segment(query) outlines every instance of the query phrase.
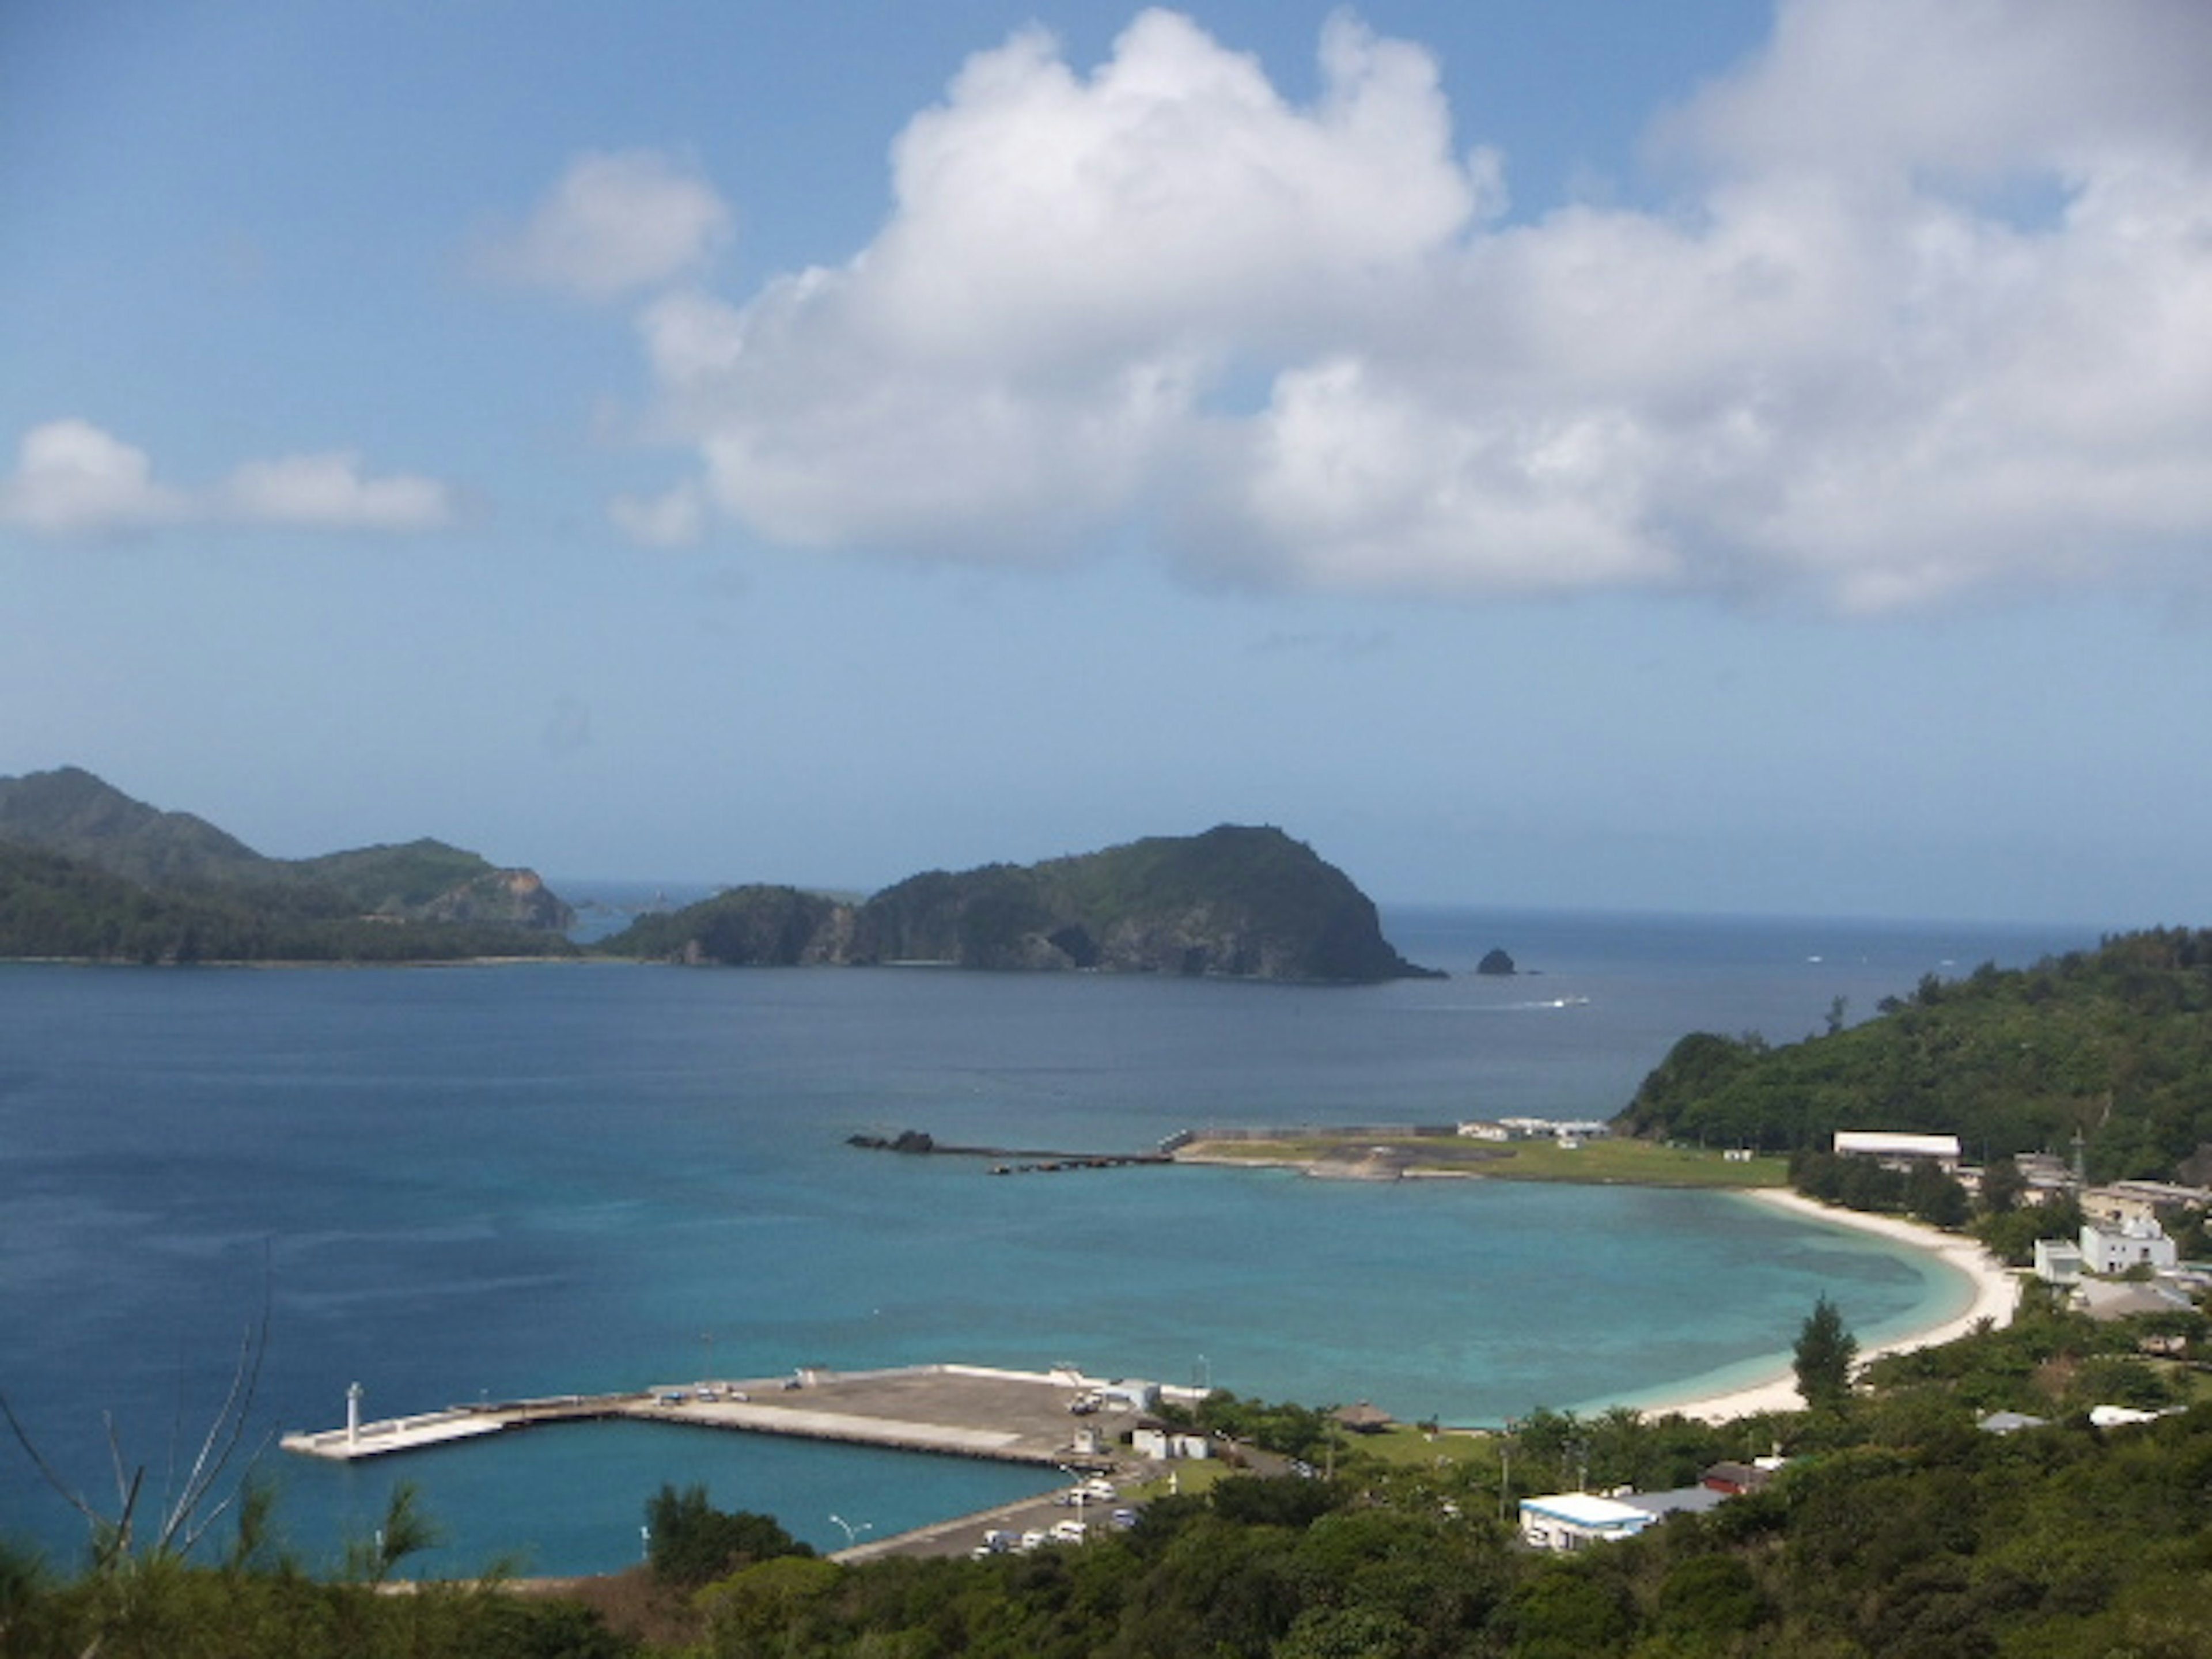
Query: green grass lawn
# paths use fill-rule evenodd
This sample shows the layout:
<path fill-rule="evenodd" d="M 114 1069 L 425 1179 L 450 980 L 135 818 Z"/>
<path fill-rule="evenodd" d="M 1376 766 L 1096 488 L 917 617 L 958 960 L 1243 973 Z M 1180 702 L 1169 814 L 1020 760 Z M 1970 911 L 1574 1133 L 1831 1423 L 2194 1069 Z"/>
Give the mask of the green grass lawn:
<path fill-rule="evenodd" d="M 1781 1187 L 1787 1184 L 1788 1160 L 1778 1157 L 1756 1157 L 1747 1162 L 1729 1162 L 1720 1151 L 1620 1139 L 1589 1141 L 1571 1151 L 1547 1140 L 1511 1143 L 1513 1156 L 1491 1171 L 1501 1178 L 1716 1188 Z"/>
<path fill-rule="evenodd" d="M 1411 1424 L 1400 1424 L 1378 1432 L 1346 1435 L 1340 1443 L 1345 1452 L 1355 1452 L 1388 1465 L 1417 1468 L 1433 1468 L 1443 1466 L 1471 1466 L 1494 1472 L 1498 1464 L 1498 1440 L 1491 1435 L 1446 1431 L 1431 1437 Z"/>
<path fill-rule="evenodd" d="M 1571 1150 L 1548 1139 L 1486 1144 L 1455 1136 L 1376 1137 L 1320 1133 L 1274 1140 L 1206 1143 L 1191 1150 L 1258 1162 L 1304 1164 L 1324 1160 L 1355 1162 L 1372 1148 L 1387 1149 L 1410 1172 L 1436 1171 L 1496 1179 L 1725 1188 L 1781 1187 L 1787 1183 L 1787 1160 L 1776 1157 L 1757 1157 L 1747 1162 L 1729 1162 L 1720 1151 L 1623 1139 L 1591 1139 Z"/>

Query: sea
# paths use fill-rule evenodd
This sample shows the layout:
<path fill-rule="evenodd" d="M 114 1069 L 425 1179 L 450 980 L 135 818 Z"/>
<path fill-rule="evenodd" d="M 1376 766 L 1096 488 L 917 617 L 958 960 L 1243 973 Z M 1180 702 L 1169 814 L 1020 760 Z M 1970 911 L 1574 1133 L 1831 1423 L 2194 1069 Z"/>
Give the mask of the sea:
<path fill-rule="evenodd" d="M 1057 1475 L 990 1463 L 631 1423 L 563 1425 L 349 1467 L 283 1454 L 276 1435 L 342 1425 L 353 1383 L 370 1419 L 482 1400 L 947 1360 L 1201 1384 L 1315 1405 L 1368 1401 L 1401 1418 L 1494 1424 L 1540 1406 L 1584 1411 L 1769 1372 L 1822 1293 L 1866 1343 L 1963 1309 L 1965 1280 L 1924 1254 L 1719 1194 L 1475 1181 L 1333 1182 L 1277 1170 L 1142 1166 L 994 1178 L 980 1161 L 857 1151 L 847 1137 L 921 1129 L 942 1141 L 1094 1152 L 1144 1152 L 1186 1127 L 1610 1116 L 1680 1035 L 1698 1029 L 1792 1041 L 1940 975 L 2096 945 L 2085 927 L 1598 915 L 1399 906 L 1382 912 L 1393 943 L 1451 977 L 1352 988 L 901 969 L 742 970 L 588 963 L 357 969 L 186 969 L 0 964 L 0 1391 L 14 1427 L 0 1438 L 0 1536 L 66 1571 L 83 1557 L 90 1510 L 110 1517 L 138 1470 L 140 1534 L 186 1489 L 211 1427 L 243 1429 L 214 1490 L 270 1483 L 283 1546 L 313 1570 L 370 1538 L 397 1482 L 409 1483 L 441 1540 L 410 1572 L 565 1575 L 617 1570 L 640 1558 L 645 1502 L 665 1484 L 703 1483 L 718 1508 L 763 1511 L 825 1550 L 1044 1490 Z M 621 908 L 635 890 L 580 883 L 562 890 Z M 1510 979 L 1473 971 L 1493 946 L 1523 969 Z"/>

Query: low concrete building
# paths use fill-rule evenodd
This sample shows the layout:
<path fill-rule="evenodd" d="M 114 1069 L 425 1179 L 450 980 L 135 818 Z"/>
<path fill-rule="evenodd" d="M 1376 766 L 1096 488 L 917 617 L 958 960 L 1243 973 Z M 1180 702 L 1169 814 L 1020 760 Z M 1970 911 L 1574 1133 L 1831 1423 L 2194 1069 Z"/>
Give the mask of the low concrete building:
<path fill-rule="evenodd" d="M 2067 1286 L 2078 1284 L 2081 1277 L 2083 1257 L 2079 1245 L 2072 1241 L 2056 1239 L 2038 1239 L 2034 1245 L 2033 1270 L 2038 1279 L 2047 1284 Z"/>
<path fill-rule="evenodd" d="M 2073 1171 L 2065 1160 L 2057 1155 L 2045 1152 L 2022 1152 L 2014 1155 L 2014 1162 L 2027 1185 L 2021 1199 L 2023 1202 L 2046 1203 L 2072 1190 L 2075 1185 Z"/>
<path fill-rule="evenodd" d="M 1210 1437 L 1199 1431 L 1178 1428 L 1156 1420 L 1141 1421 L 1132 1432 L 1132 1449 L 1140 1455 L 1170 1461 L 1207 1459 L 1212 1455 Z"/>
<path fill-rule="evenodd" d="M 1618 1494 L 1618 1501 L 1643 1510 L 1659 1520 L 1677 1513 L 1707 1513 L 1736 1495 L 1702 1484 L 1698 1486 L 1651 1492 L 1624 1492 Z"/>
<path fill-rule="evenodd" d="M 1561 1120 L 1528 1116 L 1516 1116 L 1499 1120 L 1499 1125 L 1512 1139 L 1571 1139 L 1583 1140 L 1608 1138 L 1611 1126 L 1602 1121 L 1583 1119 Z"/>
<path fill-rule="evenodd" d="M 1957 1135 L 1838 1130 L 1833 1135 L 1833 1151 L 1839 1156 L 1869 1158 L 1890 1167 L 1907 1169 L 1917 1164 L 1933 1162 L 1947 1173 L 1955 1173 L 1962 1158 Z"/>
<path fill-rule="evenodd" d="M 1519 1508 L 1522 1540 L 1532 1547 L 1571 1552 L 1589 1545 L 1636 1535 L 1658 1518 L 1650 1511 L 1622 1500 L 1574 1492 L 1522 1499 Z"/>
<path fill-rule="evenodd" d="M 2206 1208 L 2212 1204 L 2212 1192 L 2196 1187 L 2144 1180 L 2123 1180 L 2084 1190 L 2080 1196 L 2083 1212 L 2093 1221 L 2124 1224 L 2131 1220 L 2159 1221 L 2164 1213 Z"/>
<path fill-rule="evenodd" d="M 2154 1218 L 2130 1218 L 2115 1225 L 2085 1224 L 2081 1232 L 2080 1254 L 2083 1272 L 2108 1276 L 2123 1273 L 2138 1266 L 2147 1266 L 2154 1271 L 2174 1268 L 2179 1260 L 2177 1247 Z"/>
<path fill-rule="evenodd" d="M 1096 1386 L 1092 1391 L 1105 1409 L 1149 1413 L 1158 1409 L 1161 1397 L 1161 1387 L 1158 1382 L 1142 1379 L 1118 1379 Z"/>

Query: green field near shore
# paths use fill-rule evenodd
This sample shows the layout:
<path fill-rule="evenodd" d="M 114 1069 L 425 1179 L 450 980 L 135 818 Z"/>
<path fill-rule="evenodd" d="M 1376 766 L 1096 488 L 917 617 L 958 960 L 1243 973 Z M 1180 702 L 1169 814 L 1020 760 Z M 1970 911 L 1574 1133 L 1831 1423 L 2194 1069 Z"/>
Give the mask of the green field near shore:
<path fill-rule="evenodd" d="M 1764 1156 L 1733 1162 L 1717 1150 L 1620 1138 L 1589 1140 L 1571 1147 L 1549 1139 L 1505 1143 L 1480 1142 L 1456 1136 L 1387 1136 L 1317 1130 L 1291 1138 L 1196 1142 L 1180 1150 L 1179 1158 L 1341 1169 L 1350 1174 L 1363 1165 L 1392 1165 L 1407 1175 L 1441 1175 L 1508 1180 L 1726 1188 L 1782 1187 L 1787 1184 L 1787 1159 Z"/>

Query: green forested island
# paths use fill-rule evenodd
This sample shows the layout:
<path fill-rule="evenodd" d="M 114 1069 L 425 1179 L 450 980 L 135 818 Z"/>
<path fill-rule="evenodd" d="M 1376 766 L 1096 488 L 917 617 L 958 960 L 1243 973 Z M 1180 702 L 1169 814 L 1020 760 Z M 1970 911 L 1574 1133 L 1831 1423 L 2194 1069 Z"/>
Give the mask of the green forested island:
<path fill-rule="evenodd" d="M 1102 851 L 1022 866 L 999 863 L 957 873 L 935 871 L 914 876 L 855 905 L 787 887 L 743 886 L 672 914 L 647 917 L 599 947 L 611 952 L 683 961 L 768 965 L 925 963 L 990 969 L 1134 972 L 1308 981 L 1368 981 L 1425 975 L 1384 940 L 1374 905 L 1341 872 L 1277 828 L 1223 825 L 1194 836 L 1149 838 Z"/>
<path fill-rule="evenodd" d="M 757 965 L 930 963 L 1001 970 L 1085 969 L 1306 981 L 1368 981 L 1425 975 L 1384 940 L 1373 903 L 1339 870 L 1279 830 L 1224 825 L 1194 836 L 1152 838 L 1081 856 L 915 875 L 858 904 L 787 886 L 743 885 L 673 913 L 650 915 L 593 948 L 599 954 L 688 963 Z M 570 954 L 574 912 L 529 869 L 497 867 L 478 855 L 428 839 L 292 860 L 267 858 L 202 818 L 143 804 L 79 768 L 0 780 L 0 957 L 127 962 L 410 961 Z"/>

